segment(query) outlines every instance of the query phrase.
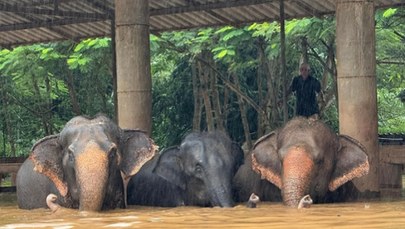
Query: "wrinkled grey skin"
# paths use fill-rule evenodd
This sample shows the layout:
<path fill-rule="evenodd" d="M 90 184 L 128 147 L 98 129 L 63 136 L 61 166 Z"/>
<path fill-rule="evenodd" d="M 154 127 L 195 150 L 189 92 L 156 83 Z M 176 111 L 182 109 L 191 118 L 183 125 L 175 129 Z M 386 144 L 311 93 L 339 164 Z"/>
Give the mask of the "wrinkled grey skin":
<path fill-rule="evenodd" d="M 261 201 L 268 201 L 277 202 L 282 201 L 281 190 L 276 186 L 274 184 L 263 178 L 257 173 L 252 169 L 252 163 L 251 159 L 252 153 L 250 150 L 245 156 L 245 160 L 243 165 L 241 165 L 234 177 L 232 185 L 235 192 L 235 196 L 234 198 L 236 202 L 244 202 L 249 201 L 250 196 L 253 192 L 259 197 Z"/>
<path fill-rule="evenodd" d="M 164 150 L 155 156 L 143 166 L 137 174 L 130 179 L 128 186 L 128 205 L 136 205 L 157 206 L 166 207 L 185 206 L 185 191 L 155 173 L 154 170 L 160 158 L 161 154 L 170 155 L 174 155 L 178 153 L 179 148 L 176 146 Z M 177 163 L 175 155 L 167 158 L 166 162 L 159 161 L 162 164 L 173 164 Z"/>
<path fill-rule="evenodd" d="M 79 116 L 70 120 L 59 134 L 43 138 L 34 144 L 30 156 L 23 164 L 18 172 L 16 181 L 18 206 L 23 209 L 47 208 L 46 197 L 51 193 L 57 194 L 57 204 L 63 207 L 91 211 L 95 211 L 125 207 L 125 189 L 129 178 L 137 172 L 144 163 L 154 156 L 156 148 L 151 139 L 146 136 L 143 132 L 134 130 L 122 130 L 114 123 L 105 116 L 100 115 L 92 119 Z"/>
<path fill-rule="evenodd" d="M 350 180 L 368 173 L 369 167 L 367 155 L 363 146 L 356 140 L 348 136 L 335 134 L 328 126 L 321 121 L 313 118 L 296 117 L 288 122 L 285 126 L 263 137 L 256 142 L 250 154 L 246 159 L 245 165 L 240 168 L 233 181 L 242 201 L 248 193 L 254 192 L 263 200 L 277 200 L 281 197 L 286 206 L 297 207 L 301 198 L 309 194 L 315 203 L 342 201 L 349 199 L 358 191 Z M 282 193 L 274 190 L 275 185 Z M 263 187 L 268 188 L 267 192 Z"/>
<path fill-rule="evenodd" d="M 233 191 L 231 185 L 231 180 L 241 163 L 243 163 L 243 153 L 239 146 L 233 144 L 229 138 L 223 132 L 216 132 L 191 133 L 184 139 L 179 147 L 171 147 L 163 151 L 144 166 L 138 174 L 131 178 L 128 188 L 128 203 L 135 205 L 145 205 L 170 207 L 186 205 L 231 207 L 234 206 L 233 195 Z"/>

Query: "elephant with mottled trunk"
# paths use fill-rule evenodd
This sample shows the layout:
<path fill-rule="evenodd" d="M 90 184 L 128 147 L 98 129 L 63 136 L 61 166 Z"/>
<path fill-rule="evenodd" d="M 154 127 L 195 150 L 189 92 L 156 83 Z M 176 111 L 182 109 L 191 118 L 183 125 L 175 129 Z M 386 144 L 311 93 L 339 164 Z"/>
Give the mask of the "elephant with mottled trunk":
<path fill-rule="evenodd" d="M 17 198 L 18 206 L 24 209 L 45 208 L 48 194 L 53 193 L 57 195 L 57 201 L 61 206 L 69 208 L 79 208 L 80 210 L 95 211 L 110 209 L 126 206 L 126 187 L 130 177 L 139 171 L 142 165 L 154 156 L 157 147 L 145 133 L 135 130 L 122 130 L 114 122 L 102 115 L 98 115 L 94 119 L 78 116 L 70 120 L 59 134 L 46 137 L 34 144 L 30 156 L 23 164 L 17 174 Z"/>
<path fill-rule="evenodd" d="M 247 186 L 243 186 L 244 183 L 251 183 L 256 179 L 255 183 L 259 184 L 258 177 L 263 178 L 270 182 L 280 189 L 283 202 L 288 206 L 297 207 L 301 198 L 309 194 L 315 203 L 323 202 L 334 199 L 345 200 L 345 196 L 337 197 L 333 195 L 349 195 L 351 190 L 356 190 L 350 181 L 356 177 L 360 177 L 368 173 L 369 167 L 367 155 L 364 147 L 356 140 L 348 136 L 335 134 L 326 124 L 319 120 L 312 118 L 296 117 L 288 122 L 285 126 L 259 139 L 255 144 L 248 160 L 250 160 L 251 169 L 261 176 L 258 176 L 247 172 L 247 168 L 241 168 L 234 180 L 239 188 L 239 193 L 246 193 L 253 191 L 260 193 L 260 190 L 252 190 L 252 185 Z M 349 192 L 342 191 L 344 186 L 351 186 Z"/>

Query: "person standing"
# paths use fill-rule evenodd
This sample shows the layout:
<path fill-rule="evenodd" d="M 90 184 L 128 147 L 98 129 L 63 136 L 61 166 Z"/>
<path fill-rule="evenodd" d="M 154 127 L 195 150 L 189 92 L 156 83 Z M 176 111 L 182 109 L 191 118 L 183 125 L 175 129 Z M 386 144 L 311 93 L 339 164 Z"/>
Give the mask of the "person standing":
<path fill-rule="evenodd" d="M 302 116 L 309 117 L 314 115 L 319 116 L 319 109 L 317 101 L 317 95 L 321 93 L 321 86 L 319 81 L 315 78 L 310 75 L 310 67 L 308 63 L 304 63 L 300 65 L 300 75 L 293 78 L 292 84 L 290 86 L 287 92 L 287 98 L 291 92 L 295 92 L 296 100 L 296 116 Z"/>

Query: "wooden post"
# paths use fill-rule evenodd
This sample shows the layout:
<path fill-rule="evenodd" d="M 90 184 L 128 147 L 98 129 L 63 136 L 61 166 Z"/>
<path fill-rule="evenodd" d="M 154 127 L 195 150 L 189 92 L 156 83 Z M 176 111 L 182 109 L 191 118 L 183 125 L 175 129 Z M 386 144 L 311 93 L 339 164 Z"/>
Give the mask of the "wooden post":
<path fill-rule="evenodd" d="M 114 108 L 114 116 L 113 120 L 117 123 L 118 123 L 118 105 L 117 86 L 117 70 L 116 51 L 116 43 L 115 38 L 116 40 L 115 29 L 115 16 L 112 17 L 110 28 L 111 30 L 111 40 L 112 60 L 112 71 L 113 89 L 114 93 L 113 100 L 115 105 Z"/>
<path fill-rule="evenodd" d="M 151 135 L 151 103 L 151 84 L 150 61 L 149 26 L 149 0 L 115 0 L 115 23 L 117 74 L 118 123 L 121 128 L 142 129 Z"/>
<path fill-rule="evenodd" d="M 355 185 L 361 191 L 369 191 L 375 193 L 379 193 L 379 166 L 378 143 L 377 104 L 375 61 L 375 31 L 374 8 L 374 1 L 370 0 L 337 0 L 336 11 L 336 29 L 337 61 L 339 105 L 339 113 L 340 133 L 348 135 L 360 141 L 366 148 L 370 165 L 370 170 L 367 176 L 354 180 Z"/>
<path fill-rule="evenodd" d="M 285 124 L 288 120 L 288 116 L 287 97 L 287 87 L 286 70 L 285 41 L 285 19 L 284 4 L 284 0 L 279 0 L 280 7 L 279 11 L 280 15 L 280 20 L 279 18 L 280 26 L 280 64 L 281 70 L 280 75 L 282 79 L 283 103 L 283 121 Z"/>

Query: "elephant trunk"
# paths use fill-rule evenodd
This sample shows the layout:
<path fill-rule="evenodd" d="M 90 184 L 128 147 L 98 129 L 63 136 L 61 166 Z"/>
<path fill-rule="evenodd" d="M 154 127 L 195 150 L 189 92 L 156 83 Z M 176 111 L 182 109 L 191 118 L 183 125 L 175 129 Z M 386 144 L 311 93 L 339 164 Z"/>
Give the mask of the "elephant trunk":
<path fill-rule="evenodd" d="M 283 202 L 288 206 L 293 207 L 297 207 L 301 198 L 306 195 L 309 191 L 310 179 L 313 170 L 314 164 L 312 159 L 304 148 L 300 147 L 294 147 L 290 149 L 284 158 L 283 163 L 283 185 L 282 190 Z"/>
<path fill-rule="evenodd" d="M 212 187 L 209 191 L 209 193 L 211 201 L 212 206 L 229 207 L 233 207 L 235 203 L 234 202 L 232 198 L 232 191 L 230 182 L 227 181 L 227 179 L 213 179 L 213 180 L 209 182 L 212 184 L 208 185 Z"/>
<path fill-rule="evenodd" d="M 100 211 L 103 205 L 104 198 L 107 185 L 108 175 L 108 156 L 105 151 L 101 150 L 97 144 L 90 142 L 85 149 L 76 159 L 76 177 L 79 185 L 80 193 L 80 200 L 79 209 L 87 211 Z"/>

